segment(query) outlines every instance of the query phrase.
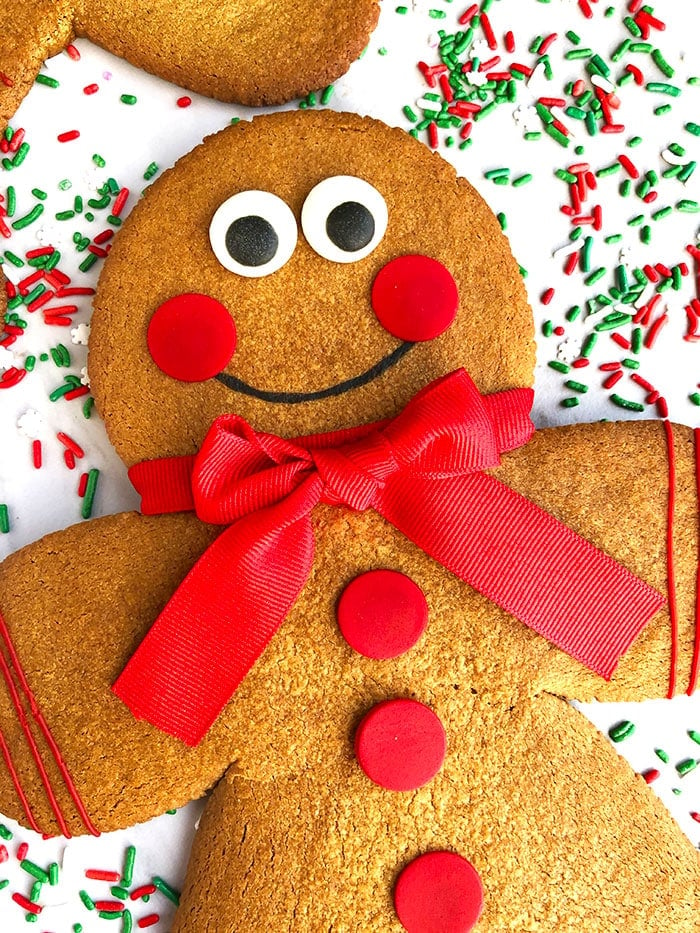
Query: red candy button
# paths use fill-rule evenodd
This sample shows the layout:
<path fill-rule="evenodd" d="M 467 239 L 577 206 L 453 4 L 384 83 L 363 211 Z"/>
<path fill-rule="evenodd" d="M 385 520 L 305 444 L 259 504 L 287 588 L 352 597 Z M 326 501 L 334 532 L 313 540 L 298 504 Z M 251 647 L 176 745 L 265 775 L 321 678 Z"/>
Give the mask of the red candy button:
<path fill-rule="evenodd" d="M 156 365 L 166 374 L 180 381 L 187 382 L 205 381 L 220 373 L 229 363 L 236 346 L 236 327 L 226 307 L 209 296 L 193 293 L 177 295 L 161 304 L 153 315 L 148 326 L 147 341 L 149 351 Z"/>
<path fill-rule="evenodd" d="M 443 726 L 436 714 L 422 703 L 408 699 L 395 699 L 380 703 L 371 709 L 360 722 L 355 738 L 355 752 L 359 763 L 366 775 L 375 783 L 389 790 L 404 791 L 415 790 L 430 781 L 440 769 L 444 760 L 446 748 L 446 738 Z"/>
<path fill-rule="evenodd" d="M 400 921 L 408 933 L 468 933 L 478 920 L 483 908 L 483 889 L 479 875 L 470 862 L 456 853 L 436 850 L 417 857 L 400 874 L 394 892 L 394 905 Z"/>
<path fill-rule="evenodd" d="M 376 659 L 388 659 L 397 657 L 410 649 L 418 641 L 426 626 L 428 617 L 428 606 L 422 591 L 410 578 L 399 572 L 391 570 L 374 570 L 356 577 L 343 591 L 337 607 L 337 619 L 341 632 L 349 645 L 364 656 Z"/>
<path fill-rule="evenodd" d="M 405 255 L 392 260 L 380 270 L 373 283 L 371 300 L 376 315 L 381 325 L 395 337 L 410 342 L 431 340 L 443 333 L 452 323 L 457 312 L 459 298 L 455 280 L 447 268 L 439 262 L 424 255 Z"/>

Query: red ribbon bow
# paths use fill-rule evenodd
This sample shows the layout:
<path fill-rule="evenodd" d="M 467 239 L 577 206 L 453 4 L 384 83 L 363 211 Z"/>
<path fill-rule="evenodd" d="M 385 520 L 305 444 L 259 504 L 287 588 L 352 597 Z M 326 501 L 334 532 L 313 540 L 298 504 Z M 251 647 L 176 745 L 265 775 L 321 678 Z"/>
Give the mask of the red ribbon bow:
<path fill-rule="evenodd" d="M 477 590 L 606 679 L 643 626 L 664 603 L 661 595 L 543 510 L 483 471 L 499 464 L 499 454 L 527 443 L 534 429 L 529 418 L 532 390 L 518 389 L 483 397 L 463 369 L 427 385 L 396 418 L 342 431 L 287 440 L 254 430 L 236 415 L 217 417 L 197 456 L 146 461 L 131 468 L 129 477 L 142 496 L 142 512 L 149 514 L 194 509 L 202 521 L 230 525 L 206 551 L 171 598 L 112 688 L 136 716 L 193 746 L 199 743 L 278 629 L 305 584 L 312 566 L 314 550 L 311 510 L 320 502 L 362 510 L 373 508 L 424 551 Z"/>

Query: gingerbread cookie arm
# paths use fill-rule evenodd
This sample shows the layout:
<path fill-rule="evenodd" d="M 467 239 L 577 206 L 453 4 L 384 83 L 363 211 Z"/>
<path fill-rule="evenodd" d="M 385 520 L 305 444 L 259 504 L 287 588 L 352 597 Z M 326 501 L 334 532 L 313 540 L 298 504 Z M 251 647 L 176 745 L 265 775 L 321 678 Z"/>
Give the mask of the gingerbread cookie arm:
<path fill-rule="evenodd" d="M 44 832 L 107 830 L 134 824 L 199 796 L 220 777 L 234 756 L 224 716 L 197 749 L 192 749 L 136 719 L 111 692 L 111 685 L 168 598 L 216 532 L 187 514 L 148 518 L 128 513 L 81 524 L 51 535 L 9 557 L 0 567 L 0 651 L 0 811 Z M 81 818 L 79 799 L 89 819 Z"/>
<path fill-rule="evenodd" d="M 483 913 L 475 929 L 482 933 L 534 930 L 544 933 L 607 933 L 614 929 L 643 933 L 656 929 L 696 930 L 699 917 L 700 862 L 654 794 L 583 717 L 563 701 L 546 694 L 510 708 L 470 695 L 452 717 L 437 704 L 447 735 L 447 755 L 438 776 L 416 791 L 400 792 L 384 789 L 369 781 L 352 754 L 353 723 L 348 718 L 345 744 L 325 747 L 326 766 L 291 779 L 248 781 L 231 770 L 214 792 L 201 823 L 173 933 L 281 931 L 350 930 L 397 933 L 403 929 L 394 911 L 393 896 L 398 874 L 423 853 L 448 849 L 472 863 L 483 885 Z M 463 903 L 456 896 L 439 926 L 418 925 L 415 929 L 472 929 L 451 923 Z M 430 905 L 435 895 L 429 887 L 413 892 L 423 905 Z"/>
<path fill-rule="evenodd" d="M 73 17 L 74 3 L 70 0 L 3 0 L 2 19 L 0 26 L 0 131 L 3 130 L 30 88 L 44 60 L 62 50 L 70 41 L 73 35 Z"/>
<path fill-rule="evenodd" d="M 696 634 L 696 578 L 698 562 L 698 511 L 696 487 L 696 456 L 691 429 L 658 422 L 626 422 L 574 426 L 538 432 L 527 447 L 508 456 L 497 474 L 501 479 L 548 510 L 665 596 L 668 603 L 648 624 L 623 657 L 609 683 L 554 648 L 540 663 L 540 687 L 576 699 L 631 700 L 666 696 L 673 682 L 675 692 L 686 692 L 691 681 Z"/>

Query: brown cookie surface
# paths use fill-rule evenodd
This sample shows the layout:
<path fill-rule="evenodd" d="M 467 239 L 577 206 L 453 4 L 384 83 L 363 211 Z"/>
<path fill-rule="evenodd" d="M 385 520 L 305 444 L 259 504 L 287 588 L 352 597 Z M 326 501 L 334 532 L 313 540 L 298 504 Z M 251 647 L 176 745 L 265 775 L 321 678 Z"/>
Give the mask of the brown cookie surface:
<path fill-rule="evenodd" d="M 531 384 L 534 361 L 533 324 L 518 268 L 496 220 L 477 192 L 446 163 L 402 132 L 364 117 L 328 112 L 273 114 L 223 131 L 189 154 L 152 186 L 123 227 L 100 280 L 92 328 L 89 363 L 95 399 L 117 453 L 129 464 L 151 457 L 195 453 L 215 416 L 234 410 L 257 428 L 288 436 L 335 429 L 392 415 L 430 380 L 465 365 L 482 392 Z M 288 394 L 328 389 L 371 368 L 401 347 L 403 342 L 381 326 L 371 304 L 372 283 L 382 267 L 403 254 L 424 254 L 444 265 L 456 281 L 460 303 L 454 323 L 439 337 L 412 345 L 398 363 L 361 387 L 331 397 L 291 404 L 277 403 L 232 390 L 215 379 L 193 383 L 181 383 L 161 372 L 149 356 L 146 339 L 149 322 L 161 303 L 183 293 L 199 292 L 223 304 L 237 325 L 237 347 L 226 372 L 258 390 Z M 224 269 L 212 251 L 208 230 L 216 208 L 237 192 L 260 189 L 282 198 L 299 222 L 302 206 L 316 183 L 335 176 L 356 176 L 374 186 L 388 204 L 388 225 L 385 236 L 370 256 L 350 264 L 331 262 L 316 254 L 300 231 L 293 257 L 273 275 L 248 279 Z"/>
<path fill-rule="evenodd" d="M 343 74 L 365 47 L 379 15 L 378 0 L 296 2 L 272 5 L 262 0 L 229 0 L 192 3 L 185 0 L 155 0 L 147 4 L 117 0 L 5 0 L 0 41 L 0 126 L 7 122 L 30 87 L 45 58 L 59 52 L 75 35 L 87 37 L 111 52 L 160 77 L 212 97 L 248 105 L 280 104 L 324 87 Z"/>

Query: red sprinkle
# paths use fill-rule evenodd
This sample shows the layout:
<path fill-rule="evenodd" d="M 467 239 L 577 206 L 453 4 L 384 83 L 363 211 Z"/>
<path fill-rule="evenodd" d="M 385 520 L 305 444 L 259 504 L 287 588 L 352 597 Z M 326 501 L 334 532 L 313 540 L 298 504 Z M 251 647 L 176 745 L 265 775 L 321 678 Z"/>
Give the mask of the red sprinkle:
<path fill-rule="evenodd" d="M 6 847 L 3 843 L 0 847 L 0 863 L 6 862 L 9 858 L 9 854 Z"/>
<path fill-rule="evenodd" d="M 124 912 L 124 906 L 122 902 L 118 901 L 111 901 L 101 900 L 99 901 L 95 901 L 95 908 L 100 911 L 117 912 Z"/>
<path fill-rule="evenodd" d="M 22 861 L 26 859 L 29 848 L 28 842 L 24 842 L 18 847 L 17 856 L 17 860 Z"/>
<path fill-rule="evenodd" d="M 58 135 L 57 140 L 62 143 L 74 140 L 80 137 L 80 132 L 77 130 L 70 130 L 72 131 L 67 131 Z"/>
<path fill-rule="evenodd" d="M 140 928 L 144 928 L 149 927 L 157 923 L 160 919 L 159 914 L 153 914 L 145 916 L 137 921 L 137 926 Z"/>
<path fill-rule="evenodd" d="M 484 35 L 491 50 L 497 50 L 497 42 L 489 19 L 486 13 L 482 13 L 480 17 L 480 23 L 484 33 Z"/>
<path fill-rule="evenodd" d="M 89 869 L 85 871 L 85 877 L 91 880 L 97 880 L 109 882 L 118 882 L 122 876 L 118 872 L 96 869 Z"/>
<path fill-rule="evenodd" d="M 541 303 L 544 305 L 549 305 L 552 300 L 554 296 L 555 292 L 554 288 L 549 287 L 542 295 L 541 298 Z"/>
<path fill-rule="evenodd" d="M 71 59 L 75 61 L 79 61 L 81 57 L 79 50 L 73 44 L 69 44 L 66 48 L 66 52 Z"/>
<path fill-rule="evenodd" d="M 515 50 L 515 42 L 513 32 L 509 30 L 504 37 L 504 44 L 506 49 L 509 53 L 513 53 Z"/>
<path fill-rule="evenodd" d="M 618 371 L 613 373 L 603 381 L 603 386 L 605 389 L 609 389 L 613 387 L 622 379 L 623 375 L 622 371 Z"/>
<path fill-rule="evenodd" d="M 652 768 L 645 771 L 642 775 L 647 784 L 651 784 L 653 781 L 657 780 L 660 776 L 660 770 Z"/>
<path fill-rule="evenodd" d="M 36 469 L 40 469 L 42 465 L 42 446 L 40 440 L 37 439 L 33 441 L 32 448 L 33 464 Z"/>
<path fill-rule="evenodd" d="M 12 893 L 12 900 L 31 914 L 38 915 L 42 912 L 43 908 L 41 905 L 33 903 L 20 893 Z"/>
<path fill-rule="evenodd" d="M 177 99 L 177 106 L 181 108 L 186 108 L 190 106 L 192 102 L 191 98 L 185 95 Z"/>
<path fill-rule="evenodd" d="M 437 127 L 435 123 L 431 122 L 428 127 L 429 142 L 431 149 L 438 149 L 438 136 Z"/>
<path fill-rule="evenodd" d="M 75 441 L 66 434 L 62 432 L 57 432 L 57 439 L 70 451 L 77 457 L 80 458 L 84 457 L 84 451 Z"/>
<path fill-rule="evenodd" d="M 479 9 L 478 4 L 474 3 L 460 16 L 458 21 L 460 25 L 464 25 L 468 22 L 475 16 Z"/>
<path fill-rule="evenodd" d="M 99 84 L 93 83 L 88 85 L 83 88 L 83 93 L 86 95 L 91 95 L 96 93 L 99 89 Z"/>
<path fill-rule="evenodd" d="M 130 897 L 133 900 L 137 900 L 145 896 L 149 896 L 155 893 L 156 889 L 155 885 L 151 884 L 147 884 L 135 889 L 131 892 Z"/>

